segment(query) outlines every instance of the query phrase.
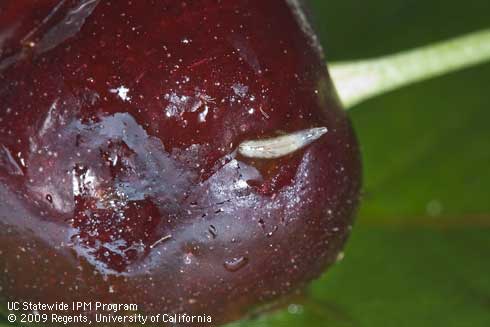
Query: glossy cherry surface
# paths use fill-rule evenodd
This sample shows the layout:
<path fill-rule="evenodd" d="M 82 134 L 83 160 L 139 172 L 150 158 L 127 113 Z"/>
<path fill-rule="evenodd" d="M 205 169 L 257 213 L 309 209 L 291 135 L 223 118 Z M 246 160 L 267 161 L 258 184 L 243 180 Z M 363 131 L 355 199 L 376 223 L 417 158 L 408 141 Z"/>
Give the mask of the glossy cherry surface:
<path fill-rule="evenodd" d="M 0 294 L 3 299 L 44 302 L 87 300 L 138 304 L 143 313 L 181 312 L 212 315 L 214 324 L 240 318 L 256 305 L 276 299 L 304 286 L 335 260 L 347 236 L 358 199 L 360 183 L 360 160 L 356 141 L 347 116 L 340 108 L 317 41 L 297 4 L 286 0 L 178 1 L 13 0 L 0 2 L 0 272 Z M 258 140 L 316 127 L 327 127 L 327 132 L 314 142 L 286 156 L 272 159 L 245 158 L 236 149 L 244 140 Z"/>

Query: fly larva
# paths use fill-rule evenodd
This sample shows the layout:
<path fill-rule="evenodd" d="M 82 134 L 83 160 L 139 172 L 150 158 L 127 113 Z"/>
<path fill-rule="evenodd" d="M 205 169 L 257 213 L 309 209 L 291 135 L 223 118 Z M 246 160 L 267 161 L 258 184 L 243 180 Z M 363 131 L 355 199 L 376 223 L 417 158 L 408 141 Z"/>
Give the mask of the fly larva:
<path fill-rule="evenodd" d="M 241 143 L 238 148 L 239 153 L 243 156 L 253 158 L 272 159 L 281 157 L 292 153 L 303 148 L 318 139 L 327 132 L 327 127 L 317 127 L 298 131 L 288 134 L 276 137 L 258 140 L 249 140 Z"/>

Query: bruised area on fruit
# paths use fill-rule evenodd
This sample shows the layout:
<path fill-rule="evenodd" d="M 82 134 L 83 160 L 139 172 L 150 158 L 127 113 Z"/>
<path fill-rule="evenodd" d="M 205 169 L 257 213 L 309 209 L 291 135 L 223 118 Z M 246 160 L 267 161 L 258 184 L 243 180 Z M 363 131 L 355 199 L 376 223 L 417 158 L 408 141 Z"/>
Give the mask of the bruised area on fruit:
<path fill-rule="evenodd" d="M 16 0 L 0 2 L 0 296 L 3 301 L 23 300 L 44 302 L 90 300 L 138 304 L 141 313 L 208 313 L 216 324 L 242 317 L 249 309 L 301 288 L 335 260 L 350 229 L 360 187 L 360 162 L 357 144 L 349 122 L 339 105 L 316 40 L 293 1 L 276 0 L 198 1 L 93 1 Z M 245 158 L 237 153 L 237 146 L 245 140 L 256 140 L 315 127 L 326 127 L 328 132 L 310 145 L 284 157 L 273 159 Z"/>

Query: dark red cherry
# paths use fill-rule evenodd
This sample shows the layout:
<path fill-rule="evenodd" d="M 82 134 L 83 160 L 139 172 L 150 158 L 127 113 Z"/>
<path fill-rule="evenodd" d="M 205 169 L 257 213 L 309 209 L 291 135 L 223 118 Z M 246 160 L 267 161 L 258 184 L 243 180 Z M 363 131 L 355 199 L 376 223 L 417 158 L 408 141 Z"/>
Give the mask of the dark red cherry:
<path fill-rule="evenodd" d="M 240 318 L 258 305 L 275 300 L 304 286 L 335 260 L 349 232 L 360 188 L 360 162 L 357 144 L 349 120 L 340 107 L 316 39 L 295 0 L 178 1 L 13 0 L 0 2 L 0 298 L 12 301 L 91 301 L 136 303 L 142 313 L 204 313 L 212 317 L 214 325 Z"/>

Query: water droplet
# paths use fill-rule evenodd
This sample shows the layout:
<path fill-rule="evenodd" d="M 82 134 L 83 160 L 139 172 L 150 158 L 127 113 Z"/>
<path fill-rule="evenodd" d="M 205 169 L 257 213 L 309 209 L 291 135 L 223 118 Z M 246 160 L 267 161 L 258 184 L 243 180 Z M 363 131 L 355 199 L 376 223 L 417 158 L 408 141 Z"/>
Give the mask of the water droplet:
<path fill-rule="evenodd" d="M 47 194 L 45 197 L 45 198 L 49 203 L 53 203 L 53 199 L 51 194 Z"/>
<path fill-rule="evenodd" d="M 271 237 L 278 229 L 278 226 L 274 226 L 272 230 L 273 231 L 270 231 L 267 233 L 266 234 L 267 237 Z"/>
<path fill-rule="evenodd" d="M 192 255 L 193 254 L 189 253 L 185 255 L 184 258 L 184 264 L 189 265 L 192 263 Z"/>
<path fill-rule="evenodd" d="M 343 260 L 345 255 L 344 256 L 344 252 L 339 252 L 336 258 L 336 262 L 339 262 Z"/>
<path fill-rule="evenodd" d="M 443 210 L 443 206 L 441 202 L 437 200 L 432 200 L 427 204 L 426 209 L 426 211 L 428 215 L 432 217 L 439 216 Z"/>
<path fill-rule="evenodd" d="M 213 238 L 216 238 L 217 236 L 217 230 L 215 226 L 214 225 L 210 225 L 208 229 L 209 232 Z"/>
<path fill-rule="evenodd" d="M 122 100 L 125 101 L 130 101 L 132 97 L 128 96 L 129 89 L 123 85 L 122 85 L 117 88 L 111 89 L 108 91 L 115 94 Z"/>
<path fill-rule="evenodd" d="M 303 306 L 296 304 L 290 304 L 288 307 L 288 312 L 291 314 L 299 314 L 303 313 Z"/>
<path fill-rule="evenodd" d="M 225 261 L 224 265 L 225 269 L 231 272 L 235 272 L 243 268 L 248 262 L 248 258 L 241 256 L 243 257 L 233 258 L 226 261 Z"/>

